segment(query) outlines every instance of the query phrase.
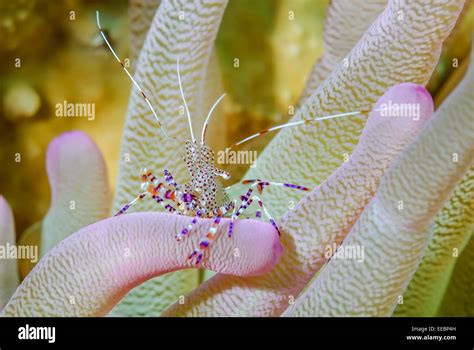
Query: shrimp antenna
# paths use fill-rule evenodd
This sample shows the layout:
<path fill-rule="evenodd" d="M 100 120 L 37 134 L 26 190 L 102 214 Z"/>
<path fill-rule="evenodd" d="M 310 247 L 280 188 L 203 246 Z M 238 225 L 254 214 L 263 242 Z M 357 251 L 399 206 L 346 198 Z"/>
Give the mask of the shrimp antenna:
<path fill-rule="evenodd" d="M 207 116 L 204 122 L 201 137 L 201 144 L 204 144 L 205 138 L 205 136 L 210 118 L 214 110 L 220 102 L 226 95 L 225 93 L 218 98 L 209 111 Z"/>
<path fill-rule="evenodd" d="M 99 11 L 96 11 L 96 15 L 97 25 L 101 35 L 110 50 L 115 58 L 120 64 L 137 89 L 138 89 L 144 99 L 151 110 L 156 121 L 166 137 L 169 138 L 169 136 L 166 132 L 161 122 L 160 121 L 156 112 L 142 89 L 136 81 L 129 72 L 110 44 L 100 24 Z"/>
<path fill-rule="evenodd" d="M 177 60 L 177 73 L 180 91 L 184 104 L 188 120 L 189 127 L 192 140 L 193 144 L 195 141 L 195 139 L 193 131 L 191 118 L 188 106 L 185 98 L 182 84 L 181 79 L 180 73 L 179 58 Z"/>
<path fill-rule="evenodd" d="M 242 144 L 260 136 L 269 132 L 278 130 L 283 128 L 295 126 L 303 124 L 307 124 L 313 122 L 320 121 L 328 119 L 333 119 L 347 116 L 351 116 L 366 113 L 369 111 L 355 111 L 353 112 L 349 112 L 321 117 L 316 118 L 312 119 L 307 119 L 294 122 L 291 122 L 279 125 L 269 128 L 263 130 L 246 138 L 243 139 L 227 148 L 227 150 L 233 149 Z"/>

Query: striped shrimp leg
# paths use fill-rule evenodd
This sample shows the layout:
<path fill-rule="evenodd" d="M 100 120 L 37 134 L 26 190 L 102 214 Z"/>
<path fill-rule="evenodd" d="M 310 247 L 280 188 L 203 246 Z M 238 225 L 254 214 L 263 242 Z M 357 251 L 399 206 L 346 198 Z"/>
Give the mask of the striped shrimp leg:
<path fill-rule="evenodd" d="M 263 201 L 260 197 L 256 196 L 252 196 L 253 200 L 256 201 L 265 214 L 269 221 L 272 225 L 277 231 L 280 236 L 281 234 L 281 232 L 278 227 L 275 221 L 266 208 L 263 203 Z M 255 215 L 256 215 L 257 218 L 261 218 L 262 211 L 257 211 Z"/>
<path fill-rule="evenodd" d="M 232 237 L 235 220 L 237 220 L 241 213 L 252 203 L 253 199 L 250 198 L 251 195 L 253 191 L 254 190 L 250 188 L 247 192 L 246 195 L 241 196 L 240 198 L 242 202 L 240 206 L 237 210 L 236 205 L 236 201 L 234 200 L 235 203 L 233 209 L 233 213 L 231 217 L 231 221 L 229 225 L 228 236 L 230 238 Z"/>
<path fill-rule="evenodd" d="M 179 185 L 174 179 L 170 172 L 166 169 L 164 171 L 164 175 L 166 183 L 171 186 L 177 189 L 181 188 L 180 187 Z"/>
<path fill-rule="evenodd" d="M 142 168 L 140 174 L 140 178 L 141 188 L 144 192 L 140 194 L 132 201 L 123 206 L 114 216 L 119 216 L 123 214 L 134 205 L 145 198 L 145 196 L 149 193 L 154 197 L 157 191 L 162 185 L 154 175 L 150 170 L 149 172 L 146 168 Z"/>
<path fill-rule="evenodd" d="M 170 173 L 165 169 L 165 180 L 168 186 L 156 180 L 148 188 L 149 192 L 151 193 L 153 198 L 159 203 L 161 203 L 170 213 L 178 212 L 178 214 L 183 214 L 186 208 L 190 209 L 188 205 L 194 198 L 193 196 L 182 192 L 178 189 L 179 185 L 173 179 Z M 161 201 L 167 200 L 171 203 L 165 204 Z M 172 204 L 176 204 L 176 209 Z M 158 195 L 161 194 L 162 198 Z"/>
<path fill-rule="evenodd" d="M 218 210 L 220 210 L 222 213 L 223 218 L 230 210 L 235 210 L 236 204 L 237 204 L 237 200 L 235 199 L 227 203 L 225 206 L 221 206 Z"/>
<path fill-rule="evenodd" d="M 220 209 L 222 212 L 222 216 L 224 216 L 231 210 L 232 210 L 232 214 L 231 217 L 234 218 L 236 210 L 237 202 L 237 200 L 235 199 L 231 201 L 226 205 L 221 207 Z M 229 225 L 228 237 L 230 238 L 231 237 L 233 232 L 234 220 L 232 220 Z"/>
<path fill-rule="evenodd" d="M 140 201 L 145 197 L 148 192 L 144 192 L 139 195 L 133 200 L 122 207 L 114 216 L 114 217 L 119 216 L 123 214 L 134 205 Z"/>
<path fill-rule="evenodd" d="M 140 175 L 141 189 L 148 192 L 153 196 L 154 195 L 161 189 L 163 185 L 155 175 L 150 171 L 145 168 L 141 168 Z"/>
<path fill-rule="evenodd" d="M 170 212 L 173 213 L 178 210 L 169 203 L 166 203 L 163 201 L 168 200 L 175 204 L 179 206 L 181 203 L 176 199 L 177 195 L 177 191 L 165 187 L 163 183 L 150 171 L 145 168 L 141 170 L 140 180 L 141 178 L 141 188 L 147 192 L 151 194 L 152 198 L 163 207 Z M 160 196 L 160 191 L 163 197 Z"/>
<path fill-rule="evenodd" d="M 165 209 L 171 213 L 174 213 L 178 211 L 178 214 L 181 214 L 178 210 L 169 203 L 167 203 L 164 201 L 166 200 L 161 197 L 153 193 L 152 198 Z"/>
<path fill-rule="evenodd" d="M 188 226 L 184 228 L 179 232 L 175 235 L 176 240 L 179 241 L 186 235 L 191 231 L 197 222 L 202 216 L 202 211 L 200 210 L 198 210 L 195 216 L 191 222 Z"/>
<path fill-rule="evenodd" d="M 189 261 L 195 258 L 195 265 L 198 265 L 202 260 L 204 252 L 215 239 L 216 232 L 222 217 L 222 213 L 219 209 L 218 212 L 205 238 L 201 239 L 197 248 L 194 249 L 194 250 L 188 258 Z"/>
<path fill-rule="evenodd" d="M 241 181 L 242 184 L 250 184 L 251 187 L 257 187 L 259 194 L 262 194 L 263 190 L 265 186 L 275 186 L 286 187 L 299 190 L 306 191 L 310 191 L 310 189 L 306 187 L 289 183 L 284 183 L 267 181 L 258 179 L 246 179 Z"/>

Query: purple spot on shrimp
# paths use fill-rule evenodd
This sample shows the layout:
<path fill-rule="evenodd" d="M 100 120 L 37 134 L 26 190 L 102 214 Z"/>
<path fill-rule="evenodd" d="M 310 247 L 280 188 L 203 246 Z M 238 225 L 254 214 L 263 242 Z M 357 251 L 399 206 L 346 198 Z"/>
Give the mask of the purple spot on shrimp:
<path fill-rule="evenodd" d="M 189 203 L 192 202 L 192 201 L 194 197 L 192 194 L 187 193 L 183 193 L 182 198 L 185 203 Z"/>
<path fill-rule="evenodd" d="M 199 245 L 201 249 L 205 249 L 209 246 L 209 242 L 206 240 L 202 240 L 204 241 L 201 241 Z"/>
<path fill-rule="evenodd" d="M 262 216 L 262 212 L 261 211 L 257 211 L 256 213 L 256 217 L 261 218 Z"/>
<path fill-rule="evenodd" d="M 234 224 L 231 220 L 231 223 L 229 225 L 229 229 L 228 236 L 231 237 L 233 232 L 233 226 Z"/>
<path fill-rule="evenodd" d="M 198 256 L 197 261 L 196 259 L 195 265 L 198 265 L 201 261 L 203 257 L 203 255 L 201 252 Z"/>

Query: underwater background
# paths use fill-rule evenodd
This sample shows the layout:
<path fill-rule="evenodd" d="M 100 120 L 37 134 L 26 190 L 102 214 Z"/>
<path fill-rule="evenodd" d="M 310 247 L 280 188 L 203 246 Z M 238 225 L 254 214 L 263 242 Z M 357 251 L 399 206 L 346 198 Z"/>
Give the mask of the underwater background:
<path fill-rule="evenodd" d="M 141 46 L 130 38 L 130 33 L 141 30 L 138 24 L 133 25 L 135 10 L 149 7 L 152 19 L 157 1 L 124 0 L 116 1 L 70 0 L 58 2 L 43 0 L 15 1 L 0 0 L 0 171 L 0 193 L 7 201 L 13 212 L 17 241 L 39 246 L 42 221 L 50 208 L 51 198 L 46 166 L 46 155 L 50 142 L 64 132 L 74 130 L 84 131 L 96 143 L 104 158 L 108 179 L 108 190 L 113 197 L 117 182 L 121 145 L 127 109 L 134 91 L 131 82 L 114 60 L 98 33 L 95 17 L 95 10 L 101 11 L 101 21 L 111 42 L 121 58 L 130 60 L 131 70 L 135 71 Z M 223 91 L 228 94 L 222 105 L 222 113 L 212 121 L 209 132 L 219 134 L 210 141 L 215 150 L 221 150 L 236 141 L 261 130 L 290 120 L 298 106 L 314 64 L 325 52 L 324 27 L 330 2 L 323 0 L 231 0 L 226 7 L 215 42 L 216 56 L 221 75 Z M 474 8 L 471 1 L 466 1 L 453 29 L 444 42 L 439 60 L 426 86 L 437 109 L 466 75 L 472 46 L 472 33 L 474 25 Z M 61 118 L 56 115 L 58 103 L 84 103 L 95 106 L 94 118 Z M 260 153 L 276 134 L 270 133 L 244 145 L 241 149 Z M 223 164 L 222 168 L 233 175 L 227 186 L 236 182 L 247 172 L 248 164 Z M 30 262 L 20 262 L 20 281 L 29 273 L 35 264 Z M 174 151 L 183 153 L 184 147 Z M 292 12 L 297 15 L 289 21 Z"/>

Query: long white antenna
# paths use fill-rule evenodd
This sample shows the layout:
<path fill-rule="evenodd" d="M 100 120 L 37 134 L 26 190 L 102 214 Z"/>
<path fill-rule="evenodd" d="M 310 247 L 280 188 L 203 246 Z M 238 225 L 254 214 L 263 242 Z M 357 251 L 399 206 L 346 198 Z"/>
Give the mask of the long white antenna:
<path fill-rule="evenodd" d="M 214 110 L 220 102 L 226 95 L 225 93 L 219 97 L 209 111 L 207 116 L 204 122 L 201 137 L 201 144 L 204 144 L 205 138 L 205 136 L 210 118 Z"/>
<path fill-rule="evenodd" d="M 168 139 L 170 137 L 165 130 L 155 110 L 148 99 L 144 92 L 129 72 L 112 47 L 104 33 L 100 23 L 99 15 L 99 11 L 96 11 L 96 18 L 98 27 L 102 37 L 112 53 L 115 58 L 120 64 L 137 89 L 139 90 L 142 96 L 151 110 L 155 119 L 163 132 Z"/>
<path fill-rule="evenodd" d="M 261 131 L 246 138 L 241 140 L 226 149 L 229 150 L 236 147 L 257 137 L 269 132 L 281 129 L 287 127 L 295 126 L 307 123 L 309 123 L 328 119 L 341 118 L 339 117 L 350 116 L 360 114 L 367 112 L 368 111 L 356 111 L 352 112 L 349 112 L 338 114 L 321 117 L 312 119 L 307 119 L 294 122 L 291 122 L 272 127 Z"/>
<path fill-rule="evenodd" d="M 193 144 L 195 141 L 195 139 L 193 131 L 191 118 L 188 106 L 186 102 L 182 85 L 180 73 L 179 58 L 177 60 L 177 73 L 179 85 L 180 90 L 181 94 L 184 104 L 186 112 L 188 118 L 188 122 L 191 136 Z"/>

